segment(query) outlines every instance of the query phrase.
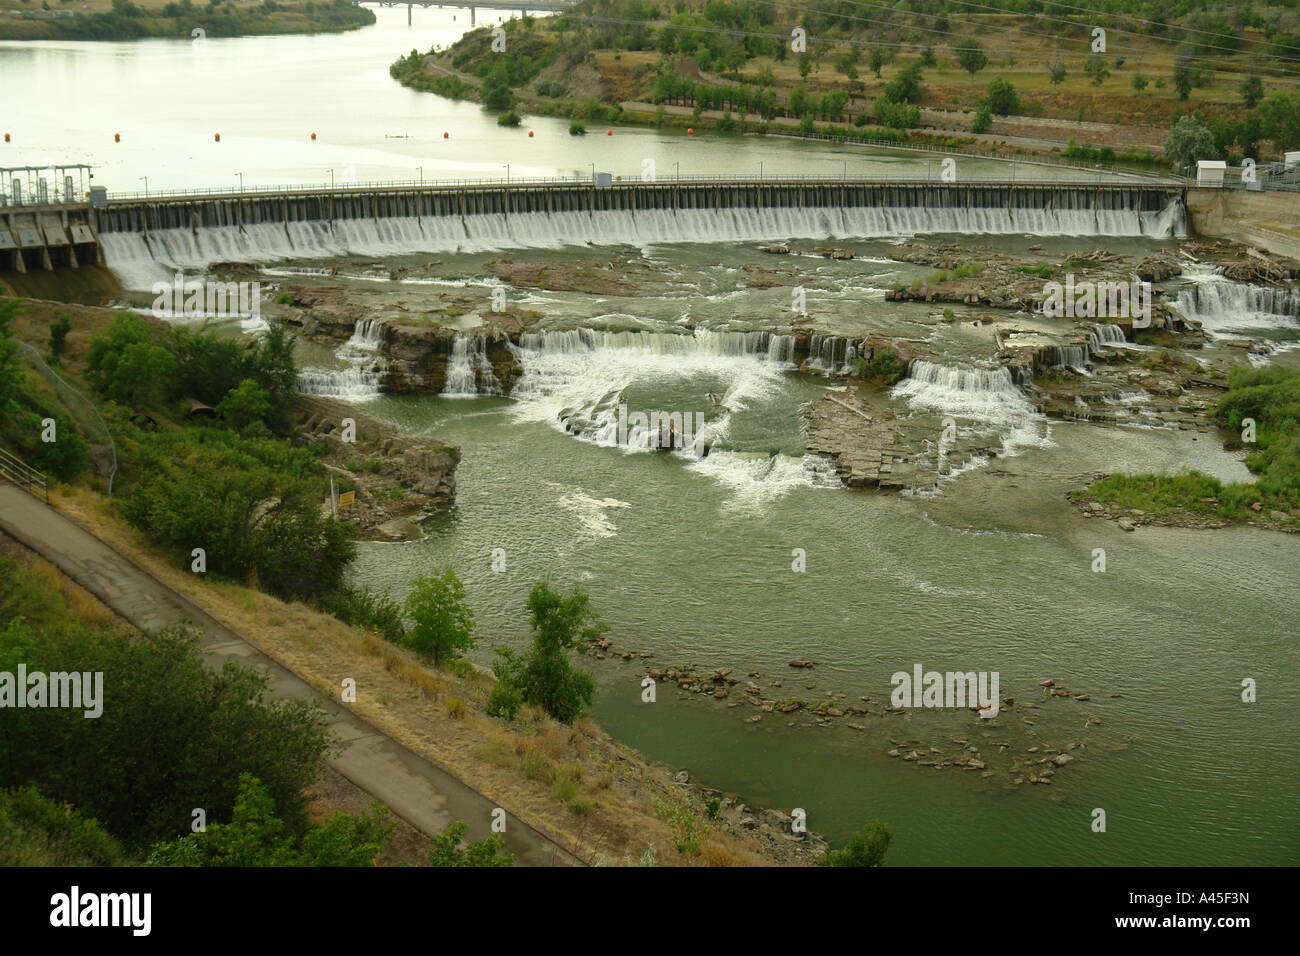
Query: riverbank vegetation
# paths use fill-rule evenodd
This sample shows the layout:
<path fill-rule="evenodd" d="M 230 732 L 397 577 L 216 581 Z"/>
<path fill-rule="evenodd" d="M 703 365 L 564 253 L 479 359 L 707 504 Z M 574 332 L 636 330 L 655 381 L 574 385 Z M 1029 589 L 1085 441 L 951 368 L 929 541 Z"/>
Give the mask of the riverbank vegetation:
<path fill-rule="evenodd" d="M 969 143 L 997 149 L 1000 137 L 1017 151 L 1062 153 L 1061 146 L 1037 147 L 1034 141 L 1057 140 L 1071 160 L 1161 165 L 1165 133 L 1180 116 L 1195 112 L 1214 132 L 1221 157 L 1269 158 L 1292 142 L 1299 85 L 1293 75 L 1267 64 L 1300 48 L 1300 27 L 1286 3 L 1259 3 L 1229 16 L 1197 4 L 1178 13 L 1133 20 L 1124 1 L 1102 14 L 1057 10 L 1028 13 L 1009 0 L 988 5 L 985 13 L 945 1 L 924 12 L 890 1 L 866 14 L 849 4 L 808 11 L 707 0 L 580 0 L 560 16 L 508 20 L 505 51 L 494 49 L 489 27 L 470 31 L 448 48 L 411 53 L 393 64 L 391 75 L 410 87 L 479 101 L 496 112 L 515 108 L 576 119 L 833 137 L 847 141 L 924 142 L 972 133 Z M 1110 52 L 1093 50 L 1093 27 L 1110 30 Z M 802 47 L 792 42 L 796 27 L 806 35 Z"/>
<path fill-rule="evenodd" d="M 15 17 L 12 12 L 0 15 L 0 40 L 125 40 L 158 37 L 185 38 L 199 46 L 208 38 L 304 33 L 341 32 L 376 23 L 374 12 L 345 0 L 265 0 L 256 4 L 237 3 L 232 0 L 214 0 L 200 5 L 188 0 L 96 0 L 91 4 L 74 7 L 69 0 L 18 0 L 23 6 Z"/>
<path fill-rule="evenodd" d="M 1218 403 L 1216 413 L 1219 426 L 1239 437 L 1229 440 L 1228 447 L 1246 449 L 1245 465 L 1257 476 L 1255 482 L 1225 482 L 1197 471 L 1174 475 L 1111 475 L 1092 484 L 1087 490 L 1070 493 L 1077 500 L 1096 503 L 1113 511 L 1138 510 L 1156 519 L 1243 522 L 1265 519 L 1280 526 L 1300 527 L 1300 370 L 1270 364 L 1260 368 L 1240 366 L 1231 370 L 1228 391 Z"/>

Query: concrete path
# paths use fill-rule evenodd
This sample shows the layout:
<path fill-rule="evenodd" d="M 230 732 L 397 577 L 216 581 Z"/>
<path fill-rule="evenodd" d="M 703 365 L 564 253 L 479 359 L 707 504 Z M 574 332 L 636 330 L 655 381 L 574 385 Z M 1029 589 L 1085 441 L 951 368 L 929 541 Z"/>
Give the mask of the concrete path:
<path fill-rule="evenodd" d="M 200 646 L 208 665 L 218 668 L 229 659 L 269 674 L 268 697 L 316 700 L 329 716 L 329 729 L 345 747 L 329 764 L 425 834 L 438 834 L 452 819 L 467 821 L 467 839 L 476 840 L 488 835 L 493 803 L 454 777 L 382 733 L 267 657 L 236 633 L 64 515 L 18 488 L 0 479 L 0 528 L 47 559 L 137 627 L 152 631 L 186 619 L 203 631 Z M 578 865 L 578 861 L 543 835 L 510 816 L 504 837 L 507 847 L 523 865 Z"/>

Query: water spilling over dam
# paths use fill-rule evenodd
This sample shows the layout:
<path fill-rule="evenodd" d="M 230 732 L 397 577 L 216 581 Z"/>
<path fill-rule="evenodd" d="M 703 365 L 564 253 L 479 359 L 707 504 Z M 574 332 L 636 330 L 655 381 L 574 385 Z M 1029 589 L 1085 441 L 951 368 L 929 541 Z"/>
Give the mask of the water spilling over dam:
<path fill-rule="evenodd" d="M 1185 210 L 1180 187 L 1124 184 L 1052 185 L 816 182 L 763 184 L 641 183 L 602 187 L 574 184 L 312 191 L 294 194 L 118 200 L 96 214 L 106 261 L 130 288 L 145 288 L 176 269 L 201 268 L 220 261 L 264 262 L 285 259 L 593 244 L 736 241 L 778 238 L 863 238 L 935 233 L 1169 237 L 1185 234 Z"/>

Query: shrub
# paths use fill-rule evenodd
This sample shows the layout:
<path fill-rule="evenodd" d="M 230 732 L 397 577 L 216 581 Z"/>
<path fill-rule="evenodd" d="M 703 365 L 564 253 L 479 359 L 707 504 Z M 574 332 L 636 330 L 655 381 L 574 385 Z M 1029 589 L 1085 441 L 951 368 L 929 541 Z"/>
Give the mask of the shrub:
<path fill-rule="evenodd" d="M 523 701 L 518 690 L 499 680 L 489 695 L 485 708 L 488 715 L 508 721 L 514 720 Z"/>
<path fill-rule="evenodd" d="M 829 851 L 823 858 L 821 865 L 837 867 L 878 867 L 883 865 L 883 860 L 891 839 L 891 835 L 887 824 L 877 821 L 872 821 L 853 835 L 842 849 Z"/>
<path fill-rule="evenodd" d="M 429 857 L 430 865 L 434 867 L 508 867 L 514 865 L 516 858 L 505 851 L 504 840 L 499 834 L 492 834 L 482 840 L 469 843 L 462 848 L 460 845 L 467 825 L 464 821 L 453 821 L 433 840 Z"/>
<path fill-rule="evenodd" d="M 576 120 L 569 125 L 569 133 L 571 136 L 584 135 L 586 132 L 586 125 Z"/>

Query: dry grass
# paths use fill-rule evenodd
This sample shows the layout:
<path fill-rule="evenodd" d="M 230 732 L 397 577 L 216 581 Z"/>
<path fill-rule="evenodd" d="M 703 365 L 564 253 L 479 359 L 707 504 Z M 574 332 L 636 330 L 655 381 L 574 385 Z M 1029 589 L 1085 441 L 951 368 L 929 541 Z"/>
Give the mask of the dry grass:
<path fill-rule="evenodd" d="M 654 811 L 654 796 L 675 791 L 665 769 L 647 764 L 636 752 L 609 739 L 590 718 L 565 727 L 533 707 L 522 708 L 520 719 L 509 726 L 483 713 L 481 697 L 491 679 L 480 674 L 465 677 L 424 667 L 412 654 L 299 603 L 291 603 L 237 586 L 200 578 L 149 552 L 140 534 L 119 519 L 104 500 L 87 489 L 62 488 L 52 497 L 56 506 L 246 638 L 265 653 L 325 693 L 334 694 L 342 677 L 354 677 L 360 690 L 350 709 L 385 733 L 453 775 L 589 864 L 601 857 L 638 860 L 648 845 L 669 849 L 659 853 L 658 865 L 702 865 L 703 857 L 687 857 L 673 851 L 669 829 Z M 770 865 L 745 833 L 713 834 L 712 838 L 748 865 Z M 451 716 L 454 700 L 464 707 L 459 716 Z"/>

